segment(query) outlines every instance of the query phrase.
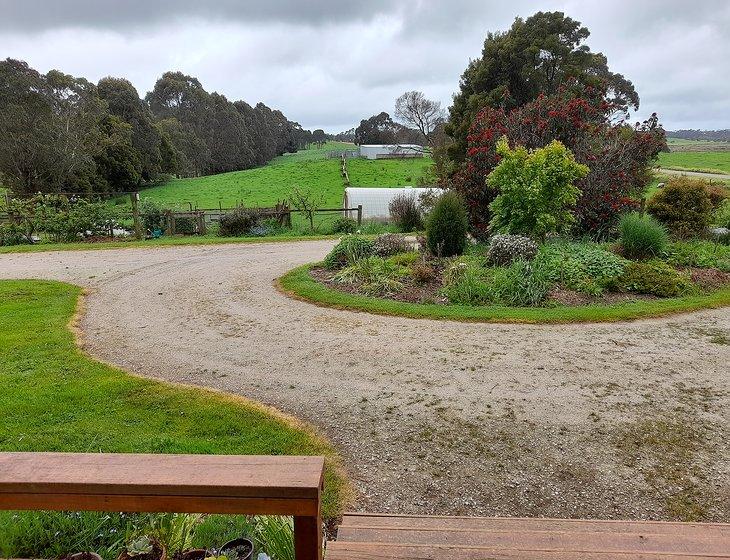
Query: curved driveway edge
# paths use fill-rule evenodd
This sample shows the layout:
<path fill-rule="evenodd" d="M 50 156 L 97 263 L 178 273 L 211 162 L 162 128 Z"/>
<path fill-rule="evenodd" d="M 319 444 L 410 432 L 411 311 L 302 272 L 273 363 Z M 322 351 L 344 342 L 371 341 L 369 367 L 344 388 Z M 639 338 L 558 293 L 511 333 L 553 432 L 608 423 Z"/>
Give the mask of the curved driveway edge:
<path fill-rule="evenodd" d="M 606 518 L 697 518 L 730 521 L 730 310 L 720 309 L 661 319 L 614 324 L 542 325 L 471 324 L 380 316 L 322 308 L 288 298 L 276 291 L 272 281 L 295 266 L 322 259 L 333 241 L 308 241 L 292 243 L 210 246 L 0 255 L 0 278 L 52 278 L 88 287 L 87 312 L 82 322 L 87 350 L 94 356 L 148 376 L 219 388 L 273 405 L 319 426 L 343 454 L 360 495 L 358 506 L 372 511 Z"/>

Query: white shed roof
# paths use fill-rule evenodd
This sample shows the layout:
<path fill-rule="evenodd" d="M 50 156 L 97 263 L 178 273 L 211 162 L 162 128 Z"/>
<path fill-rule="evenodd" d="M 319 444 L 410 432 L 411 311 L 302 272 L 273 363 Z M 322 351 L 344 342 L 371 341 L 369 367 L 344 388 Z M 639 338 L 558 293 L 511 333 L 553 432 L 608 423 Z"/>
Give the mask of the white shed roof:
<path fill-rule="evenodd" d="M 423 193 L 435 189 L 431 187 L 408 187 L 395 187 L 391 188 L 383 187 L 346 187 L 343 202 L 343 208 L 355 208 L 361 204 L 363 208 L 363 218 L 378 219 L 386 219 L 390 218 L 389 204 L 396 196 L 406 193 L 418 197 Z"/>

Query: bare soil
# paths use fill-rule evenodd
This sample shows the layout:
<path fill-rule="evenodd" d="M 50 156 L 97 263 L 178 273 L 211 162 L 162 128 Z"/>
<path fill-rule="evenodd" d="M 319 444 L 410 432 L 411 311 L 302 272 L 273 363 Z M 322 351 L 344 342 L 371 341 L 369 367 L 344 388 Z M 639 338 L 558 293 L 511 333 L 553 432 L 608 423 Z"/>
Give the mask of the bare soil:
<path fill-rule="evenodd" d="M 219 388 L 272 404 L 319 427 L 342 452 L 359 493 L 354 509 L 383 512 L 613 518 L 730 520 L 730 308 L 617 324 L 537 325 L 468 324 L 382 316 L 322 308 L 288 298 L 274 290 L 273 281 L 294 266 L 320 260 L 333 245 L 328 241 L 0 255 L 0 278 L 49 278 L 77 283 L 90 289 L 82 325 L 90 354 L 143 375 Z"/>

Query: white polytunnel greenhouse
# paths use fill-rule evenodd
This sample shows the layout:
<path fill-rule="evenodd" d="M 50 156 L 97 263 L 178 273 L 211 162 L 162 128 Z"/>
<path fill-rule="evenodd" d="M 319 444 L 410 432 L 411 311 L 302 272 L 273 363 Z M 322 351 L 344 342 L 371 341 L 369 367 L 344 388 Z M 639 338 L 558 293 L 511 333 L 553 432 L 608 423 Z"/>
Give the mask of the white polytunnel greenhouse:
<path fill-rule="evenodd" d="M 385 187 L 346 187 L 343 200 L 343 209 L 351 209 L 345 212 L 345 216 L 353 218 L 357 218 L 357 210 L 352 211 L 362 204 L 362 218 L 380 220 L 386 221 L 390 219 L 389 203 L 400 194 L 413 195 L 418 202 L 422 193 L 440 189 L 425 187 L 395 187 L 391 188 Z"/>

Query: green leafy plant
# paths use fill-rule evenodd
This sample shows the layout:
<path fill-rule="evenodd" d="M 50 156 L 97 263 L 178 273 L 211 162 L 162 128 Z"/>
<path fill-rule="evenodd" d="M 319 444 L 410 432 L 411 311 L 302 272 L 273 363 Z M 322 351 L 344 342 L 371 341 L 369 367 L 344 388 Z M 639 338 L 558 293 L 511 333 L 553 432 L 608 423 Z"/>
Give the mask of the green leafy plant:
<path fill-rule="evenodd" d="M 260 224 L 260 213 L 254 209 L 249 208 L 239 207 L 223 215 L 220 220 L 219 235 L 225 237 L 233 237 L 249 235 L 252 229 Z"/>
<path fill-rule="evenodd" d="M 632 262 L 628 264 L 624 272 L 618 280 L 618 286 L 624 290 L 661 297 L 674 297 L 694 292 L 694 287 L 688 275 L 679 272 L 663 261 L 657 260 L 651 260 L 644 262 Z"/>
<path fill-rule="evenodd" d="M 440 257 L 448 257 L 463 254 L 467 243 L 467 237 L 468 219 L 465 204 L 461 196 L 452 191 L 447 191 L 438 200 L 428 217 L 426 225 L 426 238 L 429 251 L 433 254 Z"/>
<path fill-rule="evenodd" d="M 553 285 L 548 272 L 538 264 L 520 260 L 516 260 L 509 267 L 493 269 L 490 285 L 490 297 L 493 302 L 513 306 L 533 306 L 542 303 L 546 298 Z"/>
<path fill-rule="evenodd" d="M 324 259 L 324 266 L 329 269 L 334 269 L 353 264 L 359 260 L 371 256 L 374 250 L 373 242 L 365 238 L 354 235 L 345 235 Z"/>
<path fill-rule="evenodd" d="M 725 272 L 730 272 L 730 246 L 720 244 L 705 240 L 692 240 L 690 241 L 680 241 L 672 243 L 668 246 L 664 253 L 664 258 L 670 265 L 682 267 L 715 268 Z"/>
<path fill-rule="evenodd" d="M 718 208 L 715 212 L 713 216 L 712 222 L 715 226 L 730 229 L 730 199 L 723 202 Z"/>
<path fill-rule="evenodd" d="M 338 272 L 334 277 L 335 281 L 349 284 L 361 282 L 360 290 L 365 294 L 382 295 L 400 291 L 403 286 L 401 279 L 409 273 L 407 268 L 396 265 L 382 257 L 372 256 L 357 260 L 351 265 Z"/>
<path fill-rule="evenodd" d="M 487 283 L 483 269 L 463 260 L 459 260 L 451 264 L 445 271 L 444 280 L 445 286 L 442 291 L 443 295 L 447 298 L 450 303 L 461 305 L 484 305 L 490 302 L 492 296 L 490 288 Z"/>
<path fill-rule="evenodd" d="M 654 194 L 647 203 L 647 211 L 668 228 L 673 235 L 679 238 L 685 238 L 705 236 L 710 223 L 713 209 L 711 200 L 706 187 L 707 182 L 687 177 L 674 177 L 667 182 L 665 186 Z"/>
<path fill-rule="evenodd" d="M 165 224 L 165 210 L 159 202 L 148 198 L 144 198 L 139 203 L 139 210 L 140 218 L 144 230 L 150 233 L 154 232 L 156 230 L 164 230 Z"/>
<path fill-rule="evenodd" d="M 669 241 L 668 233 L 664 226 L 651 216 L 632 212 L 622 216 L 619 222 L 620 243 L 625 256 L 632 259 L 643 259 L 658 256 L 666 249 Z"/>
<path fill-rule="evenodd" d="M 404 266 L 409 266 L 421 259 L 421 254 L 417 251 L 412 250 L 408 250 L 408 251 L 395 254 L 391 256 L 388 260 L 397 265 Z"/>
<path fill-rule="evenodd" d="M 357 223 L 354 219 L 347 217 L 339 217 L 333 221 L 331 228 L 332 233 L 342 233 L 351 234 L 356 232 L 357 228 Z"/>
<path fill-rule="evenodd" d="M 501 158 L 500 162 L 487 177 L 488 185 L 500 193 L 489 205 L 491 214 L 490 227 L 493 232 L 524 235 L 542 239 L 549 233 L 565 233 L 576 220 L 572 212 L 582 191 L 573 183 L 589 174 L 588 166 L 577 163 L 572 153 L 559 141 L 555 140 L 545 147 L 530 151 L 521 146 L 511 149 L 505 137 L 497 143 L 497 153 Z"/>

